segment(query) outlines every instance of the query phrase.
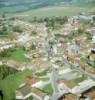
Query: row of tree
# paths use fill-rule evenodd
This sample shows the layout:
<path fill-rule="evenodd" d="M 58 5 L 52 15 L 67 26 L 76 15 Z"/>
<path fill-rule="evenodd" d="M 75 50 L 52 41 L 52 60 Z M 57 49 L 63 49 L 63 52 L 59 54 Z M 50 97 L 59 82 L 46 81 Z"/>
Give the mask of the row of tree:
<path fill-rule="evenodd" d="M 5 65 L 1 65 L 3 66 L 0 66 L 0 80 L 6 78 L 8 75 L 13 74 L 14 74 L 18 71 Z"/>
<path fill-rule="evenodd" d="M 8 35 L 9 34 L 8 27 L 4 26 L 0 29 L 0 35 Z"/>
<path fill-rule="evenodd" d="M 12 27 L 6 26 L 2 26 L 0 29 L 0 35 L 3 36 L 9 36 L 11 38 L 12 37 L 13 39 L 14 35 L 13 32 L 17 32 L 22 33 L 23 32 L 23 28 L 22 30 L 19 26 L 10 26 Z"/>
<path fill-rule="evenodd" d="M 15 51 L 15 48 L 11 48 L 7 49 L 4 49 L 4 50 L 0 52 L 0 57 L 7 57 L 11 55 L 11 53 Z"/>
<path fill-rule="evenodd" d="M 32 22 L 45 23 L 46 23 L 47 28 L 48 27 L 50 27 L 54 28 L 55 24 L 58 24 L 63 25 L 68 19 L 68 17 L 66 16 L 62 17 L 48 17 L 42 18 L 34 17 L 32 20 Z"/>

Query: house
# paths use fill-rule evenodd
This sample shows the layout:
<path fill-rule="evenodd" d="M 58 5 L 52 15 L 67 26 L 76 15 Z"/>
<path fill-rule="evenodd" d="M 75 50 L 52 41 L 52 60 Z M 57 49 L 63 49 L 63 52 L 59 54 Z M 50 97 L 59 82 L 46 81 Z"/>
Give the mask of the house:
<path fill-rule="evenodd" d="M 77 30 L 81 27 L 80 24 L 75 24 L 74 27 L 75 32 Z"/>
<path fill-rule="evenodd" d="M 73 28 L 72 22 L 72 18 L 69 18 L 71 19 L 67 19 L 69 20 L 68 23 L 64 24 L 64 27 L 63 27 L 59 30 L 59 34 L 60 32 L 61 34 L 66 36 L 67 35 L 68 35 L 72 32 Z"/>
<path fill-rule="evenodd" d="M 31 86 L 36 83 L 40 81 L 40 79 L 33 77 L 28 76 L 26 80 L 26 84 L 30 85 Z"/>
<path fill-rule="evenodd" d="M 33 29 L 34 27 L 31 23 L 17 19 L 16 19 L 13 24 L 13 26 L 17 26 L 21 27 L 21 28 L 29 31 Z"/>
<path fill-rule="evenodd" d="M 86 56 L 89 54 L 89 50 L 88 47 L 83 47 L 79 50 L 81 51 L 81 55 L 85 57 Z M 84 45 L 85 45 L 85 44 L 84 43 Z"/>
<path fill-rule="evenodd" d="M 41 90 L 37 88 L 33 88 L 31 89 L 32 91 L 32 95 L 35 100 L 49 100 L 50 98 L 48 95 Z"/>
<path fill-rule="evenodd" d="M 37 70 L 42 71 L 47 70 L 49 66 L 47 61 L 43 61 L 46 59 L 43 59 L 42 57 L 40 58 L 36 58 L 33 63 L 33 70 L 35 71 L 39 71 Z"/>
<path fill-rule="evenodd" d="M 74 40 L 72 44 L 70 43 L 66 44 L 68 45 L 67 49 L 68 47 L 68 55 L 76 55 L 80 54 L 80 48 L 79 44 L 75 41 Z"/>
<path fill-rule="evenodd" d="M 90 89 L 95 86 L 95 81 L 93 81 L 92 79 L 88 79 L 83 81 L 79 83 L 78 82 L 79 86 L 76 92 L 74 93 L 78 94 L 76 93 L 81 94 L 86 91 Z"/>
<path fill-rule="evenodd" d="M 1 46 L 0 47 L 0 52 L 2 52 L 2 51 L 10 49 L 15 48 L 15 45 L 13 44 L 6 44 Z"/>
<path fill-rule="evenodd" d="M 80 57 L 73 55 L 69 56 L 67 56 L 67 59 L 70 63 L 75 64 L 79 63 L 80 59 Z"/>
<path fill-rule="evenodd" d="M 87 91 L 87 93 L 85 93 L 88 97 L 89 95 L 90 100 L 95 100 L 95 90 L 94 89 L 91 91 Z"/>
<path fill-rule="evenodd" d="M 79 97 L 73 94 L 69 93 L 68 93 L 64 95 L 64 99 L 62 100 L 78 100 L 79 98 Z"/>
<path fill-rule="evenodd" d="M 30 45 L 29 42 L 32 41 L 32 36 L 31 38 L 29 34 L 23 34 L 25 35 L 20 35 L 17 37 L 17 41 L 19 45 L 21 45 L 25 46 L 27 42 L 28 44 L 29 45 Z"/>
<path fill-rule="evenodd" d="M 88 73 L 95 74 L 95 68 L 94 68 L 91 66 L 90 66 L 85 62 L 81 60 L 80 59 L 79 65 L 82 69 L 88 72 Z"/>
<path fill-rule="evenodd" d="M 88 56 L 90 61 L 94 62 L 95 60 L 95 49 L 93 47 L 90 51 L 89 49 L 89 56 Z"/>
<path fill-rule="evenodd" d="M 63 74 L 72 72 L 73 71 L 69 68 L 64 68 L 66 69 L 62 69 L 59 71 L 59 75 L 62 75 Z"/>
<path fill-rule="evenodd" d="M 80 15 L 79 18 L 81 19 L 88 20 L 92 20 L 92 17 L 90 16 Z"/>
<path fill-rule="evenodd" d="M 83 92 L 80 98 L 80 99 L 84 100 L 85 99 L 86 100 L 95 100 L 95 87 L 93 87 L 87 90 L 88 91 Z M 83 98 L 84 98 L 84 99 L 83 99 Z"/>
<path fill-rule="evenodd" d="M 32 97 L 32 92 L 30 86 L 28 85 L 24 85 L 24 86 L 18 89 L 17 88 L 16 95 L 16 100 L 25 100 L 29 98 L 31 95 Z"/>
<path fill-rule="evenodd" d="M 37 76 L 33 77 L 28 76 L 25 83 L 31 87 L 40 88 L 38 89 L 43 89 L 46 85 L 50 83 L 50 81 L 43 81 L 39 78 Z"/>
<path fill-rule="evenodd" d="M 92 37 L 92 43 L 95 43 L 95 35 L 93 36 Z"/>
<path fill-rule="evenodd" d="M 93 87 L 95 87 L 95 82 L 93 80 L 89 79 L 88 79 L 86 80 L 85 80 L 79 83 L 76 83 L 72 81 L 68 80 L 60 80 L 59 83 L 59 88 L 63 93 L 64 90 L 68 92 L 66 93 L 71 93 L 77 95 L 79 98 L 82 94 L 83 93 L 88 90 L 92 88 Z"/>
<path fill-rule="evenodd" d="M 34 100 L 49 100 L 49 96 L 41 90 L 35 87 L 31 87 L 29 84 L 25 84 L 23 85 L 17 89 L 16 94 L 16 100 L 26 100 L 30 98 L 32 98 Z"/>
<path fill-rule="evenodd" d="M 70 80 L 61 80 L 57 83 L 59 83 L 59 86 L 61 86 L 61 88 L 59 89 L 64 90 L 65 89 L 66 90 L 70 93 L 73 93 L 75 90 L 76 92 L 76 90 L 79 85 L 76 83 Z M 62 87 L 62 86 L 63 86 L 64 87 Z"/>
<path fill-rule="evenodd" d="M 1 17 L 0 16 L 0 21 L 4 21 L 6 19 Z"/>
<path fill-rule="evenodd" d="M 91 14 L 88 13 L 88 14 L 84 12 L 82 12 L 81 14 L 80 12 L 79 19 L 90 20 L 92 20 L 95 15 Z"/>
<path fill-rule="evenodd" d="M 40 33 L 37 35 L 44 37 L 46 37 L 47 34 L 45 34 L 47 29 L 47 27 L 43 24 L 39 24 L 35 25 L 35 26 L 34 30 L 36 30 L 36 32 Z M 43 33 L 44 33 L 44 34 L 43 35 Z"/>
<path fill-rule="evenodd" d="M 94 76 L 95 72 L 95 68 L 94 68 L 90 66 L 86 66 L 85 70 L 89 73 L 93 74 Z"/>
<path fill-rule="evenodd" d="M 3 61 L 3 64 L 15 69 L 19 71 L 23 71 L 26 67 L 25 67 L 24 63 L 22 63 L 12 60 L 6 60 L 8 61 Z"/>
<path fill-rule="evenodd" d="M 4 65 L 3 64 L 2 60 L 1 62 L 0 60 L 0 66 Z"/>

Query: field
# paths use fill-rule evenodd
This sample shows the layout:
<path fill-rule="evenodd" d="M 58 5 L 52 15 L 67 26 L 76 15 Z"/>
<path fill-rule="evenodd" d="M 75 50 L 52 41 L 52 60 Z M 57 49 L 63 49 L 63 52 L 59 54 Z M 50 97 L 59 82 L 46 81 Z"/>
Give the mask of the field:
<path fill-rule="evenodd" d="M 4 100 L 15 100 L 12 98 L 15 98 L 15 92 L 16 90 L 19 86 L 20 85 L 24 83 L 25 81 L 27 76 L 31 76 L 32 75 L 32 71 L 26 70 L 22 72 L 19 72 L 15 74 L 10 75 L 3 80 L 0 80 L 0 91 L 2 91 L 4 96 Z"/>
<path fill-rule="evenodd" d="M 36 9 L 32 10 L 34 9 L 23 12 L 15 13 L 8 13 L 5 15 L 10 16 L 17 16 L 23 18 L 24 17 L 25 18 L 29 18 L 29 19 L 36 16 L 39 17 L 44 17 L 59 16 L 71 16 L 79 14 L 81 12 L 95 12 L 95 7 L 86 7 L 72 6 L 65 7 L 61 6 L 50 6 L 52 7 L 47 7 Z"/>
<path fill-rule="evenodd" d="M 8 55 L 10 56 L 0 57 L 0 60 L 13 60 L 21 62 L 25 62 L 29 60 L 23 55 L 27 52 L 21 48 L 17 48 L 16 50 L 12 52 L 8 52 Z"/>
<path fill-rule="evenodd" d="M 66 16 L 76 15 L 80 13 L 80 12 L 84 12 L 84 11 L 88 12 L 93 10 L 93 9 L 81 7 L 45 7 L 47 8 L 42 8 L 35 10 L 28 11 L 20 14 L 25 15 L 31 15 L 32 17 L 37 16 L 41 17 L 54 16 L 63 16 L 68 15 Z M 94 10 L 95 10 L 95 9 L 94 8 Z"/>

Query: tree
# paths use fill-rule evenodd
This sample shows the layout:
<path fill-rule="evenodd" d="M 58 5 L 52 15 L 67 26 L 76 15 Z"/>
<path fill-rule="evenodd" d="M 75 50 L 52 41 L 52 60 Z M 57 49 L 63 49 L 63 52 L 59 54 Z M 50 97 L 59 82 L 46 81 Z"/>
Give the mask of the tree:
<path fill-rule="evenodd" d="M 52 19 L 51 20 L 50 26 L 54 29 L 55 27 L 55 21 L 56 20 Z"/>
<path fill-rule="evenodd" d="M 39 18 L 38 21 L 39 23 L 43 23 L 44 21 L 44 19 L 43 18 Z"/>
<path fill-rule="evenodd" d="M 77 31 L 79 35 L 80 34 L 84 32 L 84 29 L 79 28 Z"/>
<path fill-rule="evenodd" d="M 4 26 L 0 29 L 0 35 L 8 35 L 9 31 L 8 33 L 8 27 Z"/>
<path fill-rule="evenodd" d="M 18 71 L 14 69 L 9 67 L 10 66 L 3 65 L 1 66 L 0 67 L 0 79 L 4 79 L 5 78 L 9 75 L 12 74 L 14 74 Z"/>
<path fill-rule="evenodd" d="M 3 100 L 3 93 L 0 89 L 0 100 Z"/>
<path fill-rule="evenodd" d="M 22 33 L 24 31 L 18 26 L 14 26 L 13 29 L 14 32 L 17 32 Z"/>
<path fill-rule="evenodd" d="M 37 22 L 37 17 L 36 15 L 33 19 L 33 22 Z"/>
<path fill-rule="evenodd" d="M 36 45 L 32 44 L 31 49 L 34 50 L 36 49 Z"/>
<path fill-rule="evenodd" d="M 8 30 L 6 26 L 3 26 L 2 28 L 2 32 L 3 30 L 4 32 Z"/>
<path fill-rule="evenodd" d="M 95 23 L 95 17 L 94 15 L 93 20 Z"/>
<path fill-rule="evenodd" d="M 47 17 L 45 17 L 44 20 L 47 24 L 49 22 L 49 18 Z"/>
<path fill-rule="evenodd" d="M 67 16 L 64 16 L 64 20 L 65 22 L 69 19 L 68 18 Z"/>
<path fill-rule="evenodd" d="M 32 35 L 37 35 L 37 32 L 36 31 L 32 31 L 31 34 Z"/>
<path fill-rule="evenodd" d="M 85 32 L 86 35 L 88 40 L 91 40 L 92 38 L 92 37 L 91 33 L 87 32 Z"/>

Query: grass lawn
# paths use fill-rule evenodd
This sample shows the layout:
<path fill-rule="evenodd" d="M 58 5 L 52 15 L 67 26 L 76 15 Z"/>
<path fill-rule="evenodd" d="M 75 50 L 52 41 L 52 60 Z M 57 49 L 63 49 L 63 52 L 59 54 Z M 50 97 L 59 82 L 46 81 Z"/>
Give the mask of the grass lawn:
<path fill-rule="evenodd" d="M 9 56 L 4 57 L 0 57 L 0 60 L 13 60 L 21 62 L 25 62 L 29 60 L 23 55 L 27 52 L 25 50 L 21 48 L 17 48 L 15 51 L 11 52 L 9 52 Z"/>
<path fill-rule="evenodd" d="M 44 92 L 50 95 L 52 95 L 53 91 L 53 89 L 51 85 L 52 84 L 47 84 L 49 85 L 46 85 L 43 89 Z"/>
<path fill-rule="evenodd" d="M 17 48 L 15 52 L 14 51 L 8 59 L 11 59 L 19 61 L 27 61 L 28 59 L 24 56 L 24 52 L 25 53 L 27 52 L 21 48 Z"/>
<path fill-rule="evenodd" d="M 4 100 L 13 100 L 14 97 L 15 99 L 15 92 L 16 90 L 19 86 L 20 85 L 25 81 L 26 77 L 27 76 L 28 76 L 32 75 L 32 71 L 26 70 L 25 71 L 16 73 L 17 74 L 11 75 L 10 75 L 3 80 L 0 80 L 0 90 L 2 90 L 4 95 Z"/>

